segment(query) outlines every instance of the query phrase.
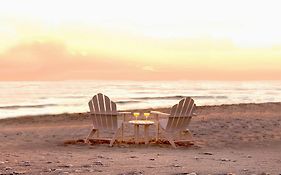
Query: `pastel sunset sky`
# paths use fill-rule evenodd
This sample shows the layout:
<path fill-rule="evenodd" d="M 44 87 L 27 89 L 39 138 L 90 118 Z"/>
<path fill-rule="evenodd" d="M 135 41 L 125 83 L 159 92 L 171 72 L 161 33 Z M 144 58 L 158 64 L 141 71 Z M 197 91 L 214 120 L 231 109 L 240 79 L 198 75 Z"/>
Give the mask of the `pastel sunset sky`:
<path fill-rule="evenodd" d="M 192 1 L 186 0 L 144 0 L 140 1 L 126 0 L 104 0 L 100 1 L 88 0 L 9 0 L 0 2 L 0 80 L 75 80 L 86 79 L 133 80 L 281 80 L 281 24 L 280 20 L 281 14 L 281 0 L 205 0 L 196 0 Z"/>

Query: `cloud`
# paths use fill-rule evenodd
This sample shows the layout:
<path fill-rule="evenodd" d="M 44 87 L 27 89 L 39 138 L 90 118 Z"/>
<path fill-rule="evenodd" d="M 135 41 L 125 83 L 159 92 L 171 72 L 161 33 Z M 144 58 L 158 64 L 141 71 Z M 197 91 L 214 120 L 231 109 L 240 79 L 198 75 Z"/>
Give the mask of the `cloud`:
<path fill-rule="evenodd" d="M 116 74 L 118 75 L 121 72 L 129 71 L 132 67 L 131 63 L 126 63 L 122 61 L 117 60 L 108 58 L 95 57 L 94 55 L 84 54 L 73 54 L 69 53 L 67 49 L 64 45 L 60 43 L 50 42 L 45 43 L 37 42 L 21 44 L 9 49 L 4 53 L 0 55 L 0 80 L 47 80 L 74 79 L 96 79 L 109 78 Z"/>
<path fill-rule="evenodd" d="M 280 80 L 280 75 L 281 71 L 278 63 L 280 63 L 279 55 L 273 55 L 275 59 L 264 60 L 258 59 L 258 53 L 254 55 L 248 54 L 249 59 L 242 62 L 223 61 L 219 59 L 215 60 L 209 60 L 209 62 L 200 64 L 200 60 L 194 61 L 194 63 L 187 60 L 176 60 L 178 59 L 160 60 L 156 63 L 144 62 L 137 62 L 134 60 L 129 60 L 111 57 L 103 57 L 84 52 L 74 52 L 70 50 L 64 44 L 55 42 L 34 42 L 30 43 L 22 43 L 11 48 L 0 55 L 0 81 L 7 80 L 73 80 L 90 79 L 113 80 L 201 80 L 260 80 L 264 79 L 267 80 L 271 79 Z M 262 66 L 251 66 L 256 62 L 262 62 Z M 170 64 L 161 64 L 164 61 Z M 232 57 L 237 56 L 233 52 Z M 190 57 L 186 57 L 188 60 Z"/>

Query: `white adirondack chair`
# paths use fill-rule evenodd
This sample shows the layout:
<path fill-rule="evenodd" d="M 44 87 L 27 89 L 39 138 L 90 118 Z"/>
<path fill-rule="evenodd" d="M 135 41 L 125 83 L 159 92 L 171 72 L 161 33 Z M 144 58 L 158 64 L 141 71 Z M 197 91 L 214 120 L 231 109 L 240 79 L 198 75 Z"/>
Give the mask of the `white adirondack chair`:
<path fill-rule="evenodd" d="M 151 113 L 156 115 L 156 120 L 158 121 L 157 128 L 157 134 L 156 139 L 158 139 L 159 134 L 159 130 L 162 130 L 165 136 L 173 147 L 176 148 L 175 141 L 175 135 L 179 133 L 184 132 L 188 133 L 191 137 L 192 139 L 192 134 L 187 127 L 188 127 L 189 124 L 191 120 L 192 116 L 196 115 L 194 112 L 196 106 L 193 99 L 189 97 L 185 97 L 187 98 L 181 99 L 179 103 L 173 106 L 170 114 L 160 112 L 156 111 L 151 111 Z M 161 120 L 159 120 L 159 115 L 164 115 L 168 117 L 168 118 Z M 183 141 L 187 141 L 185 140 L 180 140 Z"/>
<path fill-rule="evenodd" d="M 125 116 L 126 114 L 130 114 L 130 112 L 118 112 L 116 107 L 116 103 L 112 101 L 106 96 L 100 93 L 96 95 L 89 101 L 88 105 L 89 105 L 90 110 L 90 116 L 92 119 L 93 123 L 93 127 L 91 131 L 86 139 L 86 143 L 89 143 L 89 139 L 94 136 L 95 133 L 97 133 L 97 137 L 99 137 L 99 132 L 103 131 L 106 132 L 113 132 L 114 134 L 112 138 L 111 139 L 107 139 L 103 138 L 103 140 L 110 140 L 110 146 L 112 146 L 118 135 L 121 131 L 122 137 L 122 141 L 123 139 L 123 134 L 124 126 L 123 121 L 125 120 Z M 121 115 L 123 116 L 123 120 L 118 120 L 118 116 L 119 116 Z"/>

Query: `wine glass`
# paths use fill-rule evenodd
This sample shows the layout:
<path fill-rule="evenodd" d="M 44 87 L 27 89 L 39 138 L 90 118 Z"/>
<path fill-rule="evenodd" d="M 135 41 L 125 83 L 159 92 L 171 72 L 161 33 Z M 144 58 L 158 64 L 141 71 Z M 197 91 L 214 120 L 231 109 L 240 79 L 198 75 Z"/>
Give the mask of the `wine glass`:
<path fill-rule="evenodd" d="M 150 113 L 146 112 L 148 113 L 144 113 L 144 116 L 146 117 L 146 121 L 148 117 L 149 117 Z"/>
<path fill-rule="evenodd" d="M 133 114 L 135 117 L 137 121 L 137 117 L 141 114 L 138 112 L 134 112 Z"/>

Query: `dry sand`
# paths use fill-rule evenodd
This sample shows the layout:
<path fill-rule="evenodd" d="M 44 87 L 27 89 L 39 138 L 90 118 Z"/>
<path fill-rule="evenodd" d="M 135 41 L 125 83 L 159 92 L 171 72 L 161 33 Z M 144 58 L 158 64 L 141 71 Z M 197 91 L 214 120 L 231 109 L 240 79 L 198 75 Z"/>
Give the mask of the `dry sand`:
<path fill-rule="evenodd" d="M 151 143 L 147 145 L 142 144 L 138 145 L 132 144 L 117 143 L 112 147 L 108 147 L 108 144 L 97 144 L 89 145 L 84 143 L 66 144 L 86 137 L 91 127 L 91 120 L 87 114 L 69 114 L 21 117 L 21 118 L 4 119 L 0 120 L 0 174 L 187 174 L 193 172 L 197 174 L 225 174 L 229 173 L 238 174 L 281 174 L 281 103 L 267 103 L 263 104 L 248 104 L 213 106 L 206 106 L 198 107 L 196 112 L 199 116 L 194 117 L 190 125 L 190 129 L 194 135 L 194 145 L 188 146 L 180 146 L 175 150 L 168 144 L 161 144 Z M 130 140 L 132 136 L 132 130 L 131 126 L 126 126 L 126 138 Z M 154 127 L 150 128 L 150 135 L 153 136 Z M 169 112 L 169 109 L 158 109 L 161 111 Z"/>

